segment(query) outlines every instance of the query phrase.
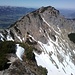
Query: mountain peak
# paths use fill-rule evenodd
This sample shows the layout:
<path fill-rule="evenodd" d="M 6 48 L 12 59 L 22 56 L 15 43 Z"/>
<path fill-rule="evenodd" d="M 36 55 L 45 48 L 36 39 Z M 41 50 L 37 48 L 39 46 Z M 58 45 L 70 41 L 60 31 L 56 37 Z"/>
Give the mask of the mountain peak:
<path fill-rule="evenodd" d="M 37 10 L 34 11 L 34 13 L 39 14 L 37 13 L 42 14 L 44 14 L 42 13 L 48 14 L 52 16 L 58 16 L 59 14 L 59 10 L 58 10 L 51 6 L 43 7 L 43 6 Z M 33 12 L 32 11 L 32 13 L 33 13 Z"/>
<path fill-rule="evenodd" d="M 42 7 L 41 6 L 40 11 L 43 12 L 47 10 L 48 11 L 57 10 L 55 8 L 51 6 L 46 6 L 48 7 Z"/>

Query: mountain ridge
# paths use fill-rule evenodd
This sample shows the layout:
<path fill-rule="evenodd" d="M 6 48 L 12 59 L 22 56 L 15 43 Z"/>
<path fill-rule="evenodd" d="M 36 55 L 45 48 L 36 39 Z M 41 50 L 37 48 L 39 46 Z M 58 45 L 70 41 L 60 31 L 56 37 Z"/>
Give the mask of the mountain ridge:
<path fill-rule="evenodd" d="M 75 70 L 75 42 L 74 44 L 75 39 L 71 40 L 71 38 L 75 37 L 75 35 L 71 33 L 75 33 L 75 21 L 73 20 L 69 20 L 65 18 L 61 15 L 59 11 L 54 8 L 55 7 L 47 6 L 49 7 L 44 7 L 40 8 L 37 10 L 30 13 L 23 17 L 19 20 L 13 25 L 8 28 L 9 29 L 1 30 L 0 33 L 0 38 L 3 42 L 5 40 L 10 41 L 10 40 L 24 43 L 28 42 L 27 43 L 30 45 L 34 46 L 37 50 L 38 51 L 33 51 L 34 55 L 35 53 L 35 58 L 38 66 L 41 66 L 46 68 L 48 72 L 47 75 L 73 75 L 75 74 L 74 70 Z M 55 70 L 55 74 L 54 72 Z M 73 35 L 70 35 L 71 34 Z"/>

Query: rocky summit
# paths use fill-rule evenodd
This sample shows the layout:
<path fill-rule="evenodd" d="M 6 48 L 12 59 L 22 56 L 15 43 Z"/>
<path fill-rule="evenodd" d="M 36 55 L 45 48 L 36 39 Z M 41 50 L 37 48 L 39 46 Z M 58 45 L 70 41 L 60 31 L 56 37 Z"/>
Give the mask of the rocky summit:
<path fill-rule="evenodd" d="M 61 15 L 59 11 L 54 8 L 54 7 L 49 6 L 47 7 L 42 7 L 37 10 L 34 11 L 24 16 L 23 17 L 8 28 L 6 29 L 1 29 L 0 32 L 0 42 L 9 41 L 17 42 L 16 46 L 18 46 L 17 50 L 18 49 L 23 52 L 20 52 L 22 55 L 21 61 L 20 58 L 21 55 L 19 53 L 13 54 L 9 54 L 7 55 L 9 58 L 11 62 L 11 64 L 8 69 L 2 70 L 0 71 L 0 75 L 75 75 L 75 20 L 67 19 L 63 16 Z M 26 52 L 29 53 L 26 50 L 26 49 L 30 50 L 31 53 L 30 54 L 27 60 Z M 19 43 L 24 44 L 29 44 L 21 47 L 24 47 L 22 48 L 17 44 L 21 44 Z M 23 51 L 23 48 L 25 47 L 25 51 Z M 34 56 L 34 59 L 30 58 L 33 57 Z M 33 56 L 32 56 L 31 52 L 32 53 L 33 53 Z M 40 65 L 41 67 L 41 68 L 39 67 Z M 32 48 L 32 52 L 31 51 Z"/>

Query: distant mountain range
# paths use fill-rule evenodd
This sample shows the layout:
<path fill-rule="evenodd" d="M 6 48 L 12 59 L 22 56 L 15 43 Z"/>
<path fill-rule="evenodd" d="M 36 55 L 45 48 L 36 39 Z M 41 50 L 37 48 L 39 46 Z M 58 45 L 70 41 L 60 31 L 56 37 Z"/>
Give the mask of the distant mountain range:
<path fill-rule="evenodd" d="M 75 19 L 75 9 L 58 9 L 62 15 L 63 15 L 67 18 L 73 19 L 74 17 Z"/>
<path fill-rule="evenodd" d="M 32 8 L 28 8 L 22 7 L 18 7 L 4 6 L 0 6 L 0 28 L 5 28 L 9 26 L 15 22 L 21 17 L 26 14 L 36 9 Z"/>

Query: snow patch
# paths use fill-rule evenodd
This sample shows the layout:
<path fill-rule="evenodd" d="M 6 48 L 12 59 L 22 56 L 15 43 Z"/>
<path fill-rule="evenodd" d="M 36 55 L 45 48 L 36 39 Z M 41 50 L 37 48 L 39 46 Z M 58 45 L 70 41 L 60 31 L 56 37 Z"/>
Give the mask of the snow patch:
<path fill-rule="evenodd" d="M 31 40 L 37 41 L 34 39 L 35 38 L 30 35 L 27 35 L 33 39 Z"/>
<path fill-rule="evenodd" d="M 56 34 L 60 35 L 60 33 L 55 30 L 46 20 L 42 17 L 43 21 L 51 28 L 52 28 L 52 29 Z"/>
<path fill-rule="evenodd" d="M 8 33 L 7 37 L 7 41 L 14 41 L 10 35 Z"/>
<path fill-rule="evenodd" d="M 75 66 L 72 61 L 70 57 L 72 56 L 70 54 L 69 56 L 70 50 L 69 45 L 65 42 L 64 42 L 62 38 L 59 39 L 57 35 L 56 37 L 56 41 L 55 42 L 49 38 L 48 39 L 48 43 L 46 44 L 41 43 L 43 42 L 38 41 L 38 43 L 39 43 L 42 50 L 42 54 L 40 54 L 40 55 L 34 52 L 34 53 L 36 57 L 37 64 L 43 66 L 41 67 L 45 67 L 48 71 L 48 75 L 71 75 L 71 74 L 75 75 Z M 60 39 L 60 44 L 59 42 Z M 66 54 L 65 52 L 66 50 Z M 74 50 L 73 51 L 74 53 Z"/>
<path fill-rule="evenodd" d="M 75 50 L 73 50 L 73 51 L 75 55 Z"/>
<path fill-rule="evenodd" d="M 62 71 L 61 71 L 55 67 L 51 61 L 50 62 L 50 58 L 49 55 L 44 53 L 43 51 L 40 55 L 35 52 L 34 51 L 36 62 L 37 60 L 37 65 L 40 66 L 45 67 L 47 69 L 48 73 L 47 75 L 67 75 Z"/>
<path fill-rule="evenodd" d="M 14 41 L 10 34 L 10 30 L 7 30 L 8 34 L 7 35 L 7 41 Z"/>
<path fill-rule="evenodd" d="M 25 38 L 23 38 L 23 41 L 25 41 Z"/>
<path fill-rule="evenodd" d="M 19 47 L 19 44 L 16 44 L 17 47 L 16 52 L 17 57 L 22 61 L 22 57 L 24 53 L 24 47 L 23 49 L 20 45 Z"/>
<path fill-rule="evenodd" d="M 0 33 L 0 40 L 3 41 L 5 40 L 3 40 L 4 36 L 1 34 L 3 33 Z"/>
<path fill-rule="evenodd" d="M 60 33 L 62 32 L 58 25 L 57 26 L 57 27 Z"/>
<path fill-rule="evenodd" d="M 16 37 L 20 40 L 21 43 L 22 41 L 22 40 L 20 36 L 18 36 L 15 32 Z"/>

